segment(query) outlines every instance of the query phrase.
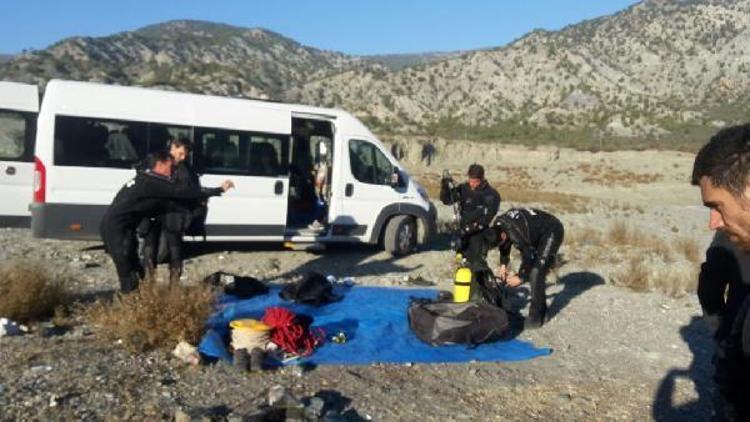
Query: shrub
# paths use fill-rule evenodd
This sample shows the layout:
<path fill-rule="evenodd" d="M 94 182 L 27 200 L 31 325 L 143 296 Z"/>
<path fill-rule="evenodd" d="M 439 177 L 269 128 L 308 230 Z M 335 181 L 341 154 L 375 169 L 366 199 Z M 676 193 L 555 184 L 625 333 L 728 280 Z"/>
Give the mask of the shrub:
<path fill-rule="evenodd" d="M 50 317 L 54 314 L 55 309 L 68 303 L 69 297 L 61 279 L 53 276 L 39 263 L 12 261 L 0 266 L 0 316 L 5 317 L 18 322 L 25 323 Z"/>
<path fill-rule="evenodd" d="M 621 286 L 627 287 L 637 292 L 645 292 L 649 290 L 649 273 L 648 269 L 640 257 L 632 257 L 629 261 L 627 267 L 616 274 L 613 279 L 614 283 Z"/>
<path fill-rule="evenodd" d="M 688 261 L 692 262 L 697 264 L 701 262 L 702 258 L 702 252 L 700 246 L 698 242 L 695 238 L 688 237 L 684 237 L 679 239 L 676 243 L 676 247 L 678 251 L 682 253 Z"/>
<path fill-rule="evenodd" d="M 96 327 L 97 336 L 106 340 L 121 340 L 128 350 L 135 353 L 155 349 L 172 347 L 182 339 L 196 345 L 204 332 L 206 320 L 214 308 L 215 294 L 208 285 L 178 286 L 161 285 L 152 282 L 142 284 L 139 290 L 133 293 L 117 295 L 111 302 L 99 301 L 84 311 L 84 315 L 89 322 Z"/>

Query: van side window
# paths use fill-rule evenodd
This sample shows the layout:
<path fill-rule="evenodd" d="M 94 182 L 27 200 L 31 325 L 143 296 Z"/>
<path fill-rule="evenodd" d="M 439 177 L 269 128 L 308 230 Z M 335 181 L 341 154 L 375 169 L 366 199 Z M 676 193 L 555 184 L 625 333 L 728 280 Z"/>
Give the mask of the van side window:
<path fill-rule="evenodd" d="M 288 174 L 288 138 L 281 136 L 219 129 L 201 128 L 195 128 L 195 136 L 196 148 L 200 151 L 196 155 L 199 171 L 204 174 L 218 174 L 241 175 L 275 177 Z"/>
<path fill-rule="evenodd" d="M 192 127 L 168 125 L 156 123 L 149 123 L 148 152 L 151 153 L 161 150 L 165 150 L 168 146 L 171 140 L 180 139 L 184 138 L 193 141 L 193 134 Z"/>
<path fill-rule="evenodd" d="M 0 110 L 0 159 L 21 159 L 25 154 L 26 135 L 27 125 L 27 121 L 23 114 L 17 112 Z"/>
<path fill-rule="evenodd" d="M 256 135 L 250 137 L 250 174 L 257 176 L 276 176 L 286 174 L 286 170 L 282 167 L 283 141 L 277 138 L 270 138 Z"/>
<path fill-rule="evenodd" d="M 54 161 L 56 165 L 67 166 L 77 166 L 123 168 L 131 168 L 140 160 L 144 158 L 148 149 L 148 123 L 119 121 L 65 116 L 56 116 L 55 129 L 55 152 Z"/>
<path fill-rule="evenodd" d="M 360 182 L 364 183 L 382 185 L 390 185 L 391 181 L 391 175 L 393 171 L 393 166 L 386 156 L 373 144 L 369 142 L 360 140 L 353 139 L 349 141 L 350 167 L 354 178 Z"/>

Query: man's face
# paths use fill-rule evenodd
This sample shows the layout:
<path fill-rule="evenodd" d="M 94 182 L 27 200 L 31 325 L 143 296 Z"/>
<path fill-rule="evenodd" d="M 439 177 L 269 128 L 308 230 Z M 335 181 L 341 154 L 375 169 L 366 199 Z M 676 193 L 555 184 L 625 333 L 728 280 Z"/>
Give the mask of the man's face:
<path fill-rule="evenodd" d="M 170 154 L 174 160 L 175 164 L 178 164 L 184 161 L 188 157 L 188 152 L 185 146 L 181 146 L 171 145 L 170 148 Z"/>
<path fill-rule="evenodd" d="M 163 161 L 157 161 L 154 165 L 152 171 L 157 174 L 167 177 L 171 177 L 172 173 L 173 161 L 171 160 L 167 160 Z"/>
<path fill-rule="evenodd" d="M 472 190 L 476 190 L 480 185 L 482 181 L 482 179 L 470 177 L 469 176 L 468 181 L 469 186 Z"/>
<path fill-rule="evenodd" d="M 714 185 L 709 178 L 704 176 L 700 179 L 699 184 L 704 205 L 710 209 L 709 228 L 712 230 L 719 230 L 725 233 L 732 242 L 746 252 L 750 252 L 750 201 L 747 196 L 750 195 L 750 189 L 746 189 L 745 194 L 738 198 L 724 188 L 720 187 Z"/>

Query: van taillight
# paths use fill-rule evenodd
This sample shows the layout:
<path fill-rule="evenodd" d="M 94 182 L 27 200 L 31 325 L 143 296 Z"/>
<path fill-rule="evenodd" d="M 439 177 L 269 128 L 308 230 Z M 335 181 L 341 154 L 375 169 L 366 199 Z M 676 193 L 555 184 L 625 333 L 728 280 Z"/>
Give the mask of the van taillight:
<path fill-rule="evenodd" d="M 34 188 L 33 201 L 36 203 L 44 203 L 46 199 L 46 169 L 43 163 L 38 157 L 34 157 L 35 168 L 34 169 Z"/>

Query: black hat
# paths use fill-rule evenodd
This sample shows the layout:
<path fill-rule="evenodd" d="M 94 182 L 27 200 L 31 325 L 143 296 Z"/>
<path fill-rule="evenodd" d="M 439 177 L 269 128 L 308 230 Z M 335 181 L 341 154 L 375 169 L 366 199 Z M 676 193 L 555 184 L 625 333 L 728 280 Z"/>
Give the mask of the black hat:
<path fill-rule="evenodd" d="M 475 164 L 470 165 L 467 174 L 470 178 L 484 179 L 484 170 L 483 166 L 480 165 L 475 163 Z"/>

